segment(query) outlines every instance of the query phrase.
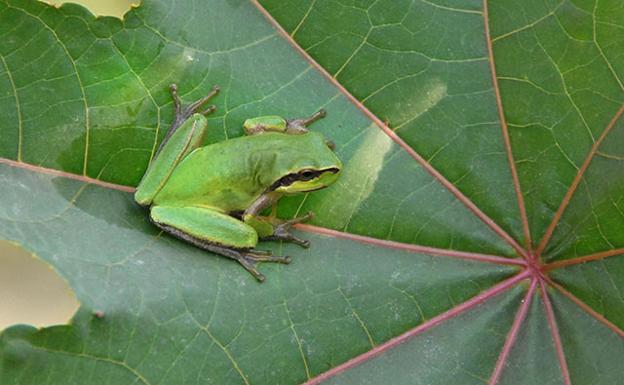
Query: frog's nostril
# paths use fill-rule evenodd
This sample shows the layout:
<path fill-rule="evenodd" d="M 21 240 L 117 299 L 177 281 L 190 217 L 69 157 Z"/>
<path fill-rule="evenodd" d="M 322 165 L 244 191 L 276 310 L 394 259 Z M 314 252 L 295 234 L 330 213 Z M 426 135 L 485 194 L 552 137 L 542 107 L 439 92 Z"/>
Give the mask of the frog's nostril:
<path fill-rule="evenodd" d="M 331 150 L 335 150 L 336 146 L 334 142 L 330 140 L 326 140 L 326 144 Z"/>

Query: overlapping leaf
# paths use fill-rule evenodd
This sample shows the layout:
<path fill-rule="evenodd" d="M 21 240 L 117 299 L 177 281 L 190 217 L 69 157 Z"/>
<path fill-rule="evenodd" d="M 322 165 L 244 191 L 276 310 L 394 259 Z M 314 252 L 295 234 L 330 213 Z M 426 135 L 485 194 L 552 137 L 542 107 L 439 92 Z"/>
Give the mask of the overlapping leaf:
<path fill-rule="evenodd" d="M 13 204 L 4 206 L 0 212 L 0 234 L 22 244 L 51 263 L 71 283 L 84 307 L 70 325 L 38 331 L 31 328 L 9 329 L 1 343 L 4 360 L 3 384 L 39 383 L 43 377 L 57 373 L 59 382 L 75 381 L 83 377 L 84 370 L 92 371 L 93 383 L 101 383 L 110 376 L 122 383 L 142 382 L 149 383 L 206 383 L 296 383 L 318 374 L 462 302 L 513 273 L 515 268 L 387 249 L 329 237 L 311 236 L 314 247 L 303 253 L 294 246 L 275 247 L 275 252 L 296 254 L 297 260 L 290 266 L 267 266 L 263 268 L 269 279 L 261 286 L 232 261 L 212 256 L 158 233 L 145 218 L 145 212 L 135 205 L 130 194 L 66 179 L 39 174 L 2 165 L 0 194 Z M 104 311 L 104 319 L 93 316 L 94 311 Z M 33 366 L 48 366 L 43 372 L 32 370 Z"/>
<path fill-rule="evenodd" d="M 0 236 L 22 243 L 54 266 L 72 285 L 84 306 L 70 325 L 38 331 L 28 327 L 11 328 L 0 337 L 0 380 L 9 384 L 36 383 L 298 383 L 332 369 L 317 379 L 337 383 L 444 383 L 459 377 L 463 382 L 611 384 L 622 376 L 619 362 L 624 356 L 622 302 L 622 195 L 621 150 L 624 59 L 622 52 L 624 9 L 618 1 L 492 1 L 351 0 L 261 1 L 262 5 L 322 68 L 306 60 L 254 2 L 217 0 L 209 3 L 147 0 L 123 19 L 95 18 L 80 7 L 69 5 L 56 9 L 31 0 L 2 0 L 0 10 L 0 156 L 19 162 L 0 165 Z M 336 142 L 346 170 L 338 183 L 327 190 L 285 200 L 279 209 L 283 217 L 311 210 L 317 213 L 316 225 L 345 232 L 311 235 L 313 246 L 308 252 L 287 245 L 273 245 L 274 251 L 296 256 L 292 266 L 262 266 L 269 280 L 260 286 L 229 261 L 213 257 L 156 232 L 126 193 L 18 167 L 23 162 L 126 185 L 136 184 L 172 116 L 167 84 L 177 82 L 187 102 L 204 95 L 216 82 L 223 90 L 211 119 L 208 143 L 239 135 L 243 119 L 265 113 L 300 116 L 325 107 L 330 115 L 314 127 Z M 505 264 L 528 265 L 527 270 L 510 278 L 518 269 Z"/>

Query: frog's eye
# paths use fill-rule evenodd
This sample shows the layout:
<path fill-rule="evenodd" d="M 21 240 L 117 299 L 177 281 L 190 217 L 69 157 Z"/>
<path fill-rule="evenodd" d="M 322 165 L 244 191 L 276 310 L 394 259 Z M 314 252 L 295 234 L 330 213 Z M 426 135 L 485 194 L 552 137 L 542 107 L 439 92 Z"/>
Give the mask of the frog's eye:
<path fill-rule="evenodd" d="M 325 140 L 326 145 L 332 150 L 335 150 L 336 147 L 334 142 L 330 140 Z"/>
<path fill-rule="evenodd" d="M 310 170 L 306 170 L 302 172 L 301 171 L 300 176 L 301 180 L 306 181 L 313 179 L 316 175 L 316 173 Z"/>

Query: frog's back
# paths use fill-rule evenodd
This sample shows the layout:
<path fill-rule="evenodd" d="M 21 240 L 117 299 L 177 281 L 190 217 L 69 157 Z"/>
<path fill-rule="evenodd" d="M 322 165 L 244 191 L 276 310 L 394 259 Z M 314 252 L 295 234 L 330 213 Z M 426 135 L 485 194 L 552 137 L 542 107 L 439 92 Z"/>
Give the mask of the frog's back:
<path fill-rule="evenodd" d="M 154 203 L 185 206 L 192 205 L 209 206 L 227 212 L 245 210 L 278 179 L 294 170 L 309 167 L 317 168 L 318 156 L 309 157 L 308 153 L 319 154 L 315 147 L 326 146 L 324 138 L 320 134 L 314 133 L 294 135 L 273 132 L 256 135 L 239 137 L 199 148 L 190 153 L 175 169 L 163 188 L 154 199 Z"/>

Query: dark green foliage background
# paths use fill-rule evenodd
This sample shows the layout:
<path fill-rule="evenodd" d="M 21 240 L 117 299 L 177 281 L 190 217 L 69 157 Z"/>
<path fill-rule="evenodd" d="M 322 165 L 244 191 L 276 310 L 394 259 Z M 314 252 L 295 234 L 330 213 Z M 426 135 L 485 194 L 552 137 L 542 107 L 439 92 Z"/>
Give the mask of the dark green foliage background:
<path fill-rule="evenodd" d="M 304 233 L 314 244 L 309 251 L 281 244 L 266 244 L 277 253 L 294 256 L 291 266 L 261 266 L 268 281 L 260 286 L 233 262 L 212 256 L 155 231 L 129 193 L 0 163 L 0 238 L 16 241 L 45 260 L 69 282 L 83 305 L 71 324 L 39 330 L 21 324 L 0 334 L 0 384 L 250 384 L 292 384 L 304 382 L 462 303 L 518 272 L 518 268 L 393 249 L 341 238 Z M 168 84 L 177 82 L 186 103 L 198 99 L 218 83 L 223 90 L 209 119 L 208 143 L 241 135 L 244 118 L 265 114 L 299 117 L 325 107 L 329 116 L 313 127 L 335 141 L 346 170 L 330 189 L 281 201 L 280 216 L 291 217 L 312 210 L 317 214 L 314 224 L 348 233 L 411 244 L 519 258 L 515 250 L 444 187 L 296 51 L 253 3 L 243 0 L 179 1 L 147 0 L 120 19 L 95 17 L 81 7 L 67 4 L 58 9 L 33 0 L 0 0 L 0 157 L 129 186 L 136 185 L 172 117 Z M 323 68 L 513 238 L 526 244 L 498 114 L 484 29 L 483 2 L 467 0 L 263 0 L 262 5 Z M 624 7 L 619 0 L 489 1 L 489 23 L 499 86 L 534 247 L 538 243 L 589 151 L 624 103 Z M 525 281 L 329 382 L 337 383 L 446 384 L 458 378 L 463 384 L 487 382 L 528 285 Z M 543 255 L 544 261 L 559 261 L 624 247 L 622 119 L 618 120 L 598 149 Z M 573 384 L 613 384 L 623 377 L 624 346 L 621 337 L 556 291 L 549 289 Z M 540 296 L 535 296 L 498 383 L 563 384 Z M 624 328 L 624 260 L 618 256 L 552 271 L 550 276 L 619 328 Z"/>

